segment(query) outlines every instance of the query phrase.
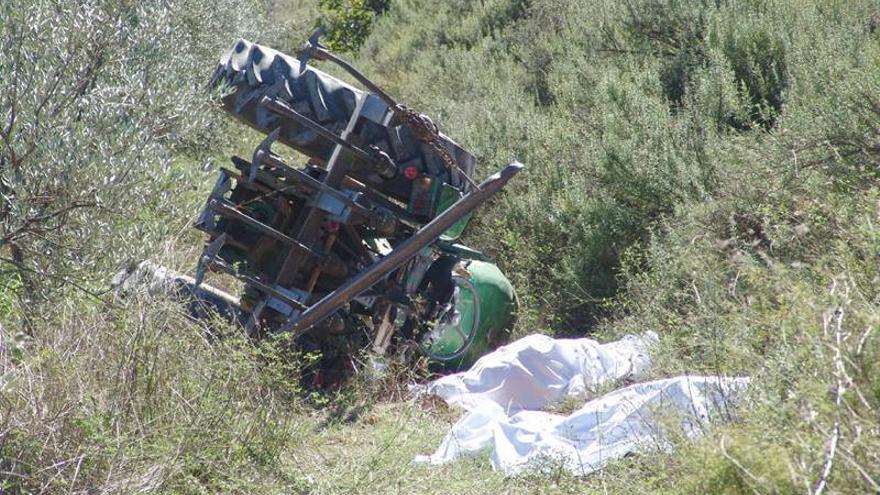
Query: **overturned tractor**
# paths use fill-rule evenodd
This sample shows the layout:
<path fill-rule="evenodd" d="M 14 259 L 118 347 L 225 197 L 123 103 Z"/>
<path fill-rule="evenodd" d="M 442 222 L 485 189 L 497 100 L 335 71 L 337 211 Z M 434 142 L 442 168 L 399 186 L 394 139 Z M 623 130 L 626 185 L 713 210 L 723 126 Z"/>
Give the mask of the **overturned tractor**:
<path fill-rule="evenodd" d="M 249 160 L 232 156 L 232 167 L 222 169 L 195 227 L 209 235 L 194 278 L 176 277 L 175 281 L 234 316 L 253 338 L 290 331 L 306 349 L 367 349 L 379 355 L 392 353 L 425 355 L 437 366 L 452 369 L 467 365 L 507 337 L 513 323 L 516 302 L 512 286 L 496 266 L 477 251 L 456 243 L 475 208 L 501 189 L 523 166 L 513 162 L 478 185 L 473 180 L 475 157 L 439 131 L 431 119 L 398 103 L 353 67 L 319 44 L 316 32 L 296 58 L 240 39 L 222 58 L 210 85 L 221 90 L 223 106 L 231 115 L 266 135 Z M 242 281 L 244 290 L 236 299 L 202 283 L 208 271 L 224 272 Z M 362 90 L 312 67 L 313 60 L 335 63 L 359 82 Z M 293 167 L 271 150 L 279 142 L 308 157 L 303 167 Z"/>

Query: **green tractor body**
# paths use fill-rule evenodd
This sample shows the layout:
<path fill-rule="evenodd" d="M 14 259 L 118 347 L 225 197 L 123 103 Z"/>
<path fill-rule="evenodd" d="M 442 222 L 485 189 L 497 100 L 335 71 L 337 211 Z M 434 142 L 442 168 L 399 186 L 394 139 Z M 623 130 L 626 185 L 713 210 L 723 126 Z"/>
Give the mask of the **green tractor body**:
<path fill-rule="evenodd" d="M 233 156 L 231 168 L 223 169 L 195 227 L 209 235 L 193 281 L 197 290 L 208 272 L 221 272 L 239 279 L 245 285 L 236 311 L 247 333 L 255 338 L 291 332 L 303 347 L 333 355 L 343 341 L 345 352 L 365 348 L 382 355 L 415 346 L 437 367 L 449 370 L 466 366 L 507 337 L 513 324 L 516 302 L 512 286 L 497 267 L 478 252 L 457 243 L 475 209 L 504 186 L 523 166 L 515 162 L 477 184 L 472 177 L 477 166 L 474 156 L 438 130 L 431 119 L 396 102 L 357 70 L 321 46 L 316 32 L 297 58 L 240 39 L 221 60 L 211 84 L 221 92 L 223 107 L 236 118 L 267 136 L 248 159 Z M 312 59 L 336 63 L 362 86 L 363 90 L 311 67 Z M 306 165 L 296 168 L 271 149 L 277 141 L 306 157 Z"/>
<path fill-rule="evenodd" d="M 456 293 L 453 297 L 454 305 L 449 318 L 438 322 L 423 344 L 423 351 L 434 362 L 446 369 L 455 370 L 468 367 L 496 345 L 505 341 L 513 325 L 516 306 L 516 299 L 513 287 L 495 264 L 477 260 L 470 260 L 461 264 L 463 268 L 452 276 L 455 286 Z"/>

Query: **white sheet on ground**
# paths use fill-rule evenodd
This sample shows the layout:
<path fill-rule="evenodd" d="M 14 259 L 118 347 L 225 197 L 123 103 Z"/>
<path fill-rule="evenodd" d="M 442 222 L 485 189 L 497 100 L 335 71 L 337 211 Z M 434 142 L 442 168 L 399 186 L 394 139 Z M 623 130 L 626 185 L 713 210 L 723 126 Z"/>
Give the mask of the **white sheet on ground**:
<path fill-rule="evenodd" d="M 568 396 L 581 396 L 599 385 L 640 379 L 649 367 L 648 346 L 658 338 L 651 332 L 641 336 L 628 336 L 616 342 L 600 344 L 590 339 L 554 339 L 541 335 L 528 336 L 483 357 L 468 371 L 441 378 L 414 391 L 438 395 L 451 405 L 461 406 L 468 412 L 454 425 L 434 454 L 415 458 L 418 463 L 442 464 L 461 457 L 476 455 L 488 450 L 493 467 L 508 474 L 515 474 L 528 470 L 562 466 L 574 474 L 586 474 L 601 468 L 609 461 L 640 450 L 665 447 L 667 443 L 662 434 L 658 412 L 665 418 L 672 417 L 689 437 L 699 434 L 704 423 L 724 416 L 731 399 L 748 384 L 748 378 L 684 376 L 631 385 L 591 400 L 567 416 L 540 410 Z"/>

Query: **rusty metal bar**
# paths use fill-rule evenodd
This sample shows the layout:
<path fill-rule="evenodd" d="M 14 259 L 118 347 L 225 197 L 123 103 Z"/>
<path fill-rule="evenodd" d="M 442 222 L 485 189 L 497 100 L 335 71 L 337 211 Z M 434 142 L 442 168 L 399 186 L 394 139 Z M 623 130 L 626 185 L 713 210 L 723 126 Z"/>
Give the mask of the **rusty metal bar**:
<path fill-rule="evenodd" d="M 325 256 L 313 250 L 275 229 L 256 220 L 244 213 L 238 210 L 230 203 L 224 200 L 213 199 L 209 201 L 208 208 L 220 215 L 229 218 L 243 222 L 265 234 L 290 246 L 298 249 L 310 255 L 320 259 L 326 258 Z"/>
<path fill-rule="evenodd" d="M 399 267 L 436 239 L 459 220 L 500 190 L 507 182 L 524 167 L 520 162 L 512 162 L 499 172 L 484 180 L 477 189 L 466 195 L 380 260 L 326 296 L 299 315 L 282 326 L 281 331 L 292 331 L 298 336 L 306 332 L 313 326 L 334 312 L 343 304 L 372 286 L 393 270 Z"/>
<path fill-rule="evenodd" d="M 262 158 L 263 163 L 281 170 L 283 174 L 293 182 L 295 182 L 314 191 L 325 191 L 332 195 L 351 209 L 353 215 L 362 218 L 370 218 L 376 215 L 372 211 L 356 203 L 349 197 L 343 194 L 337 189 L 310 176 L 301 170 L 292 168 L 284 162 L 275 156 L 267 155 Z M 280 184 L 275 184 L 279 191 L 285 190 Z M 295 185 L 292 183 L 286 186 L 291 188 Z M 258 171 L 257 178 L 261 178 L 261 173 Z M 241 162 L 246 163 L 246 161 L 239 158 Z M 309 198 L 308 195 L 299 197 Z"/>
<path fill-rule="evenodd" d="M 301 222 L 295 226 L 297 233 L 295 238 L 307 246 L 314 245 L 319 241 L 320 227 L 326 216 L 318 207 L 307 207 L 300 215 Z M 334 190 L 340 186 L 349 169 L 347 162 L 343 158 L 344 146 L 335 145 L 326 167 L 327 172 L 322 181 L 316 181 L 323 188 Z M 281 285 L 287 285 L 291 284 L 303 265 L 303 260 L 295 255 L 295 251 L 290 250 L 287 255 L 275 279 L 275 283 Z M 349 135 L 353 133 L 367 96 L 362 94 L 357 96 L 354 110 L 345 129 L 342 133 L 342 138 L 347 139 Z M 282 166 L 286 166 L 279 160 Z M 305 173 L 300 173 L 306 177 Z"/>
<path fill-rule="evenodd" d="M 292 298 L 257 279 L 251 276 L 243 274 L 234 269 L 224 262 L 215 258 L 208 261 L 212 268 L 224 273 L 226 273 L 280 300 L 286 304 L 292 307 L 300 310 L 304 310 L 308 308 L 305 304 Z"/>

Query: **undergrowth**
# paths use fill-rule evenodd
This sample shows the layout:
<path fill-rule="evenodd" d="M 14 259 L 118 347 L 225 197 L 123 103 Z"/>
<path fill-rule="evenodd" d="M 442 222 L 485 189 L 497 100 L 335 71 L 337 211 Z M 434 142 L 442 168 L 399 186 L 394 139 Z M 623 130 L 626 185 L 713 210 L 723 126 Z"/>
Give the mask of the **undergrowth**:
<path fill-rule="evenodd" d="M 0 5 L 0 102 L 2 197 L 0 212 L 0 486 L 5 492 L 334 493 L 703 493 L 876 492 L 880 487 L 880 381 L 877 367 L 880 193 L 880 9 L 871 1 L 494 0 L 437 2 L 394 0 L 366 13 L 367 2 L 272 2 L 267 6 L 236 2 L 82 2 L 77 9 L 59 1 Z M 230 150 L 247 156 L 253 135 L 224 126 L 201 88 L 223 48 L 242 35 L 295 53 L 318 17 L 333 20 L 338 41 L 349 15 L 362 22 L 349 56 L 408 106 L 432 115 L 442 130 L 477 154 L 483 176 L 516 158 L 528 167 L 473 220 L 466 242 L 491 254 L 514 283 L 521 301 L 516 334 L 584 335 L 605 339 L 652 330 L 661 336 L 654 354 L 654 377 L 684 373 L 750 375 L 753 384 L 733 423 L 712 427 L 701 440 L 675 439 L 675 450 L 623 459 L 584 479 L 557 472 L 506 479 L 481 458 L 439 467 L 409 465 L 413 456 L 433 450 L 456 414 L 408 399 L 401 381 L 362 376 L 337 393 L 307 394 L 299 388 L 300 357 L 283 345 L 249 345 L 234 328 L 190 321 L 177 303 L 159 298 L 114 299 L 105 288 L 119 262 L 146 257 L 184 270 L 194 262 L 201 238 L 188 230 L 218 166 Z"/>

